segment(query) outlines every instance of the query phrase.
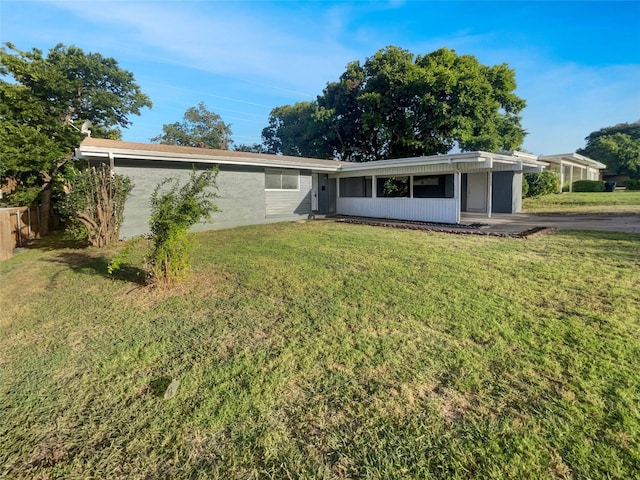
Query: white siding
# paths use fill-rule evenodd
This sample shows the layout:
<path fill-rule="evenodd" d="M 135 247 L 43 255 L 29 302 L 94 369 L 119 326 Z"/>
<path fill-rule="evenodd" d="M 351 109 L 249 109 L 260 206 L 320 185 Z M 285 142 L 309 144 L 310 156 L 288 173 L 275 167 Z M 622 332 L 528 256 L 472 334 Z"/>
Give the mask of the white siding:
<path fill-rule="evenodd" d="M 428 198 L 424 199 L 414 198 L 346 198 L 338 197 L 337 202 L 337 213 L 344 215 L 406 220 L 445 223 L 458 223 L 456 198 Z"/>

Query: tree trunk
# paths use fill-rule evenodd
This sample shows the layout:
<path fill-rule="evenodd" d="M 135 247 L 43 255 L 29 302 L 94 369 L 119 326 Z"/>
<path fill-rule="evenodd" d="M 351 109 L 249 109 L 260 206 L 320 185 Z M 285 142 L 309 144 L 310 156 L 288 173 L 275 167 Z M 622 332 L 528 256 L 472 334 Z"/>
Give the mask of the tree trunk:
<path fill-rule="evenodd" d="M 52 207 L 51 202 L 52 196 L 52 192 L 51 185 L 48 181 L 43 187 L 41 191 L 40 200 L 40 204 L 39 235 L 41 237 L 48 235 L 49 231 L 50 221 L 50 214 Z"/>

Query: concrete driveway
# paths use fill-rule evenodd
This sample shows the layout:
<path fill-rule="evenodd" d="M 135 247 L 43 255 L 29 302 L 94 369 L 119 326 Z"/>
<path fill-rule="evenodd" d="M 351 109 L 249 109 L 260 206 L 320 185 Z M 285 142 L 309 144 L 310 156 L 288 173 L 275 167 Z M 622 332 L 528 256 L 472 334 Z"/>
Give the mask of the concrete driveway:
<path fill-rule="evenodd" d="M 486 230 L 501 233 L 517 233 L 537 227 L 553 227 L 559 230 L 589 230 L 634 233 L 640 233 L 640 214 L 635 215 L 623 214 L 596 214 L 574 215 L 554 215 L 532 214 L 493 214 L 491 218 L 487 218 L 486 214 L 462 213 L 461 224 L 487 224 Z"/>

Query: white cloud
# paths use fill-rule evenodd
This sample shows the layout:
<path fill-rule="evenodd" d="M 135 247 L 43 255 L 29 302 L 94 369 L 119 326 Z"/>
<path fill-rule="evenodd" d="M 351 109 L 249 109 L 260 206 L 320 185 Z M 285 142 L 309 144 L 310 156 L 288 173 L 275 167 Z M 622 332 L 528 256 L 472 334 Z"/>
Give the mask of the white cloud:
<path fill-rule="evenodd" d="M 325 18 L 306 18 L 280 11 L 277 16 L 251 16 L 245 11 L 253 4 L 241 4 L 241 8 L 232 8 L 227 4 L 203 2 L 201 11 L 181 8 L 180 3 L 116 3 L 106 4 L 82 2 L 59 2 L 58 6 L 103 26 L 107 24 L 135 40 L 135 46 L 129 46 L 144 56 L 152 48 L 152 55 L 164 61 L 238 79 L 260 84 L 266 87 L 312 98 L 319 93 L 338 63 L 342 67 L 353 58 L 354 53 L 333 40 L 334 31 L 343 29 L 338 12 L 329 9 Z M 101 11 L 98 22 L 95 11 Z"/>

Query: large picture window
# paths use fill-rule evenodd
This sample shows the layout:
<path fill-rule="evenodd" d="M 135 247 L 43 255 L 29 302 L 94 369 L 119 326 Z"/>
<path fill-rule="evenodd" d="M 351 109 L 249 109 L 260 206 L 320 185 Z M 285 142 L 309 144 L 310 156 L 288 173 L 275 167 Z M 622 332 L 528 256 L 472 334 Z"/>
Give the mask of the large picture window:
<path fill-rule="evenodd" d="M 340 197 L 372 197 L 372 177 L 350 177 L 348 178 L 340 178 Z"/>
<path fill-rule="evenodd" d="M 265 189 L 270 190 L 299 190 L 299 170 L 284 170 L 267 169 L 265 172 Z"/>
<path fill-rule="evenodd" d="M 413 179 L 413 198 L 454 198 L 454 174 L 444 174 L 442 175 L 415 176 Z"/>

